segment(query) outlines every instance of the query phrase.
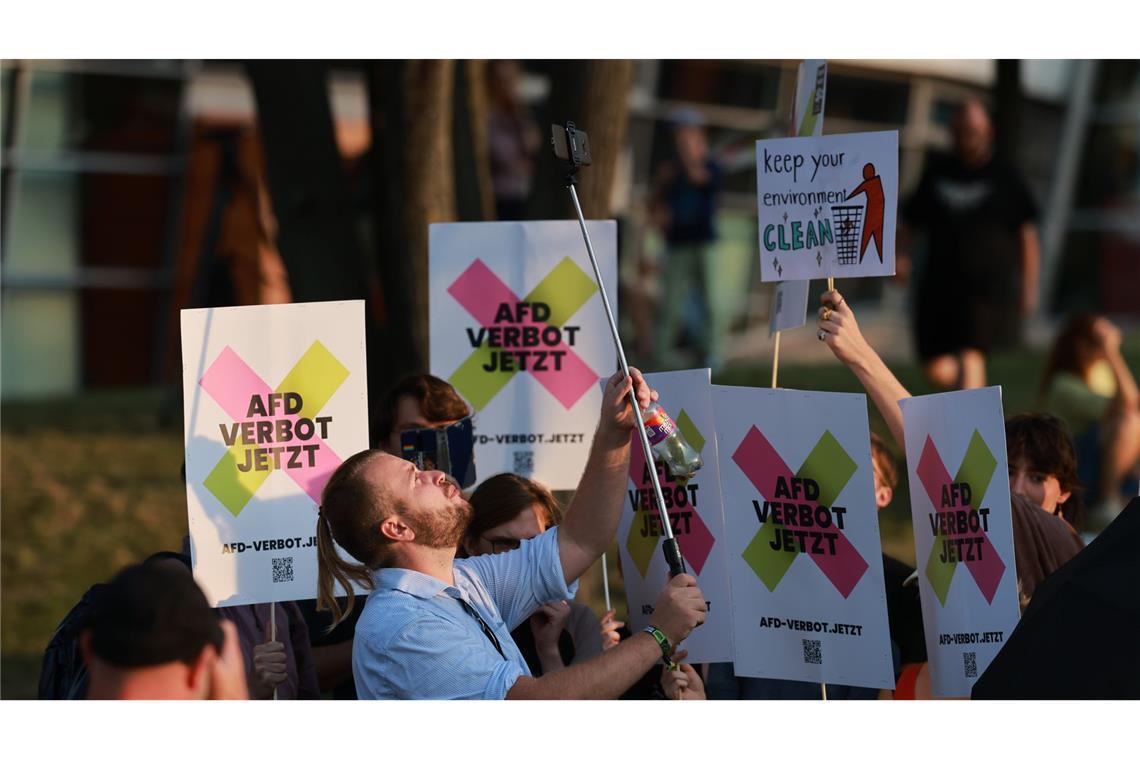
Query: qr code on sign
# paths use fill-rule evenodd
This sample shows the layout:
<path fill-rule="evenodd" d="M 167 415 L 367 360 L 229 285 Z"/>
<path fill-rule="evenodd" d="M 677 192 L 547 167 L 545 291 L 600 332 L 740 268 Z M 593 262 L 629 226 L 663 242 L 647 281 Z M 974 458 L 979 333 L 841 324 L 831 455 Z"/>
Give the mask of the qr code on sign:
<path fill-rule="evenodd" d="M 513 470 L 514 474 L 528 477 L 533 474 L 534 468 L 534 451 L 515 451 L 513 454 L 514 465 Z"/>
<path fill-rule="evenodd" d="M 810 640 L 802 639 L 803 651 L 803 659 L 806 664 L 814 664 L 818 665 L 822 664 L 821 640 Z"/>
<path fill-rule="evenodd" d="M 294 582 L 293 557 L 284 557 L 280 558 L 271 558 L 272 566 L 272 581 L 275 583 L 288 582 Z"/>
<path fill-rule="evenodd" d="M 964 674 L 966 678 L 977 678 L 976 652 L 963 652 L 964 666 Z"/>

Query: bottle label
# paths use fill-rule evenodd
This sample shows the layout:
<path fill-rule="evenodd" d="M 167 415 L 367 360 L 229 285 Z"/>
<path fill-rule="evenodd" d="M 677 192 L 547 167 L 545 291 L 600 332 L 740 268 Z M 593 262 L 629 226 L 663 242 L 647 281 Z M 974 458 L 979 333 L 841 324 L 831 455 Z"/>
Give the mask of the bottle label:
<path fill-rule="evenodd" d="M 645 421 L 646 432 L 650 445 L 654 446 L 663 441 L 670 436 L 676 431 L 676 425 L 662 407 L 660 407 L 654 411 L 652 416 Z"/>

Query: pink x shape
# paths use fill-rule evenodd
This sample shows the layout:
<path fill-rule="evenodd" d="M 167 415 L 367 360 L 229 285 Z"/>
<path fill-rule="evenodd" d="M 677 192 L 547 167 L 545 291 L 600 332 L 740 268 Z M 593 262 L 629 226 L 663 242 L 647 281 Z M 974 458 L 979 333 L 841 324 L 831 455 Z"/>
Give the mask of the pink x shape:
<path fill-rule="evenodd" d="M 923 487 L 937 513 L 948 513 L 955 514 L 959 511 L 971 511 L 973 506 L 950 506 L 945 508 L 941 507 L 943 486 L 953 483 L 953 479 L 946 468 L 931 438 L 927 436 L 916 472 Z M 965 534 L 974 537 L 981 536 L 983 543 L 982 560 L 964 561 L 987 603 L 991 603 L 1004 572 L 1005 566 L 989 539 L 987 534 L 979 528 L 977 532 L 969 531 Z"/>
<path fill-rule="evenodd" d="M 476 259 L 448 289 L 449 294 L 483 327 L 503 326 L 495 323 L 496 313 L 502 304 L 509 304 L 512 310 L 521 299 L 495 274 L 480 259 Z M 547 389 L 566 409 L 570 409 L 590 388 L 598 380 L 598 375 L 569 347 L 561 341 L 555 346 L 539 346 L 545 350 L 566 350 L 559 371 L 531 372 L 532 377 Z M 511 323 L 512 326 L 536 326 L 540 330 L 547 324 L 529 319 L 519 323 Z"/>
<path fill-rule="evenodd" d="M 789 479 L 795 476 L 765 436 L 754 425 L 732 457 L 734 461 L 761 495 L 770 501 L 779 477 Z M 844 534 L 833 525 L 829 528 L 811 528 L 836 537 L 836 555 L 818 554 L 808 554 L 843 597 L 847 598 L 867 570 L 868 565 Z M 818 502 L 801 499 L 796 503 L 805 503 L 814 509 Z"/>
<path fill-rule="evenodd" d="M 265 396 L 274 391 L 227 345 L 198 382 L 215 401 L 235 422 L 254 421 L 265 421 L 300 417 L 281 413 L 271 416 L 247 416 L 251 398 L 255 395 Z M 314 468 L 282 469 L 316 504 L 320 503 L 321 492 L 329 477 L 342 461 L 324 440 L 315 435 L 310 439 L 296 444 L 317 445 Z"/>
<path fill-rule="evenodd" d="M 684 510 L 692 510 L 692 516 L 689 522 L 689 532 L 683 535 L 679 534 L 675 536 L 680 546 L 682 554 L 695 573 L 699 575 L 711 552 L 715 539 L 696 509 L 690 505 L 682 508 L 668 507 L 667 510 L 670 514 Z M 647 476 L 644 453 L 637 439 L 637 432 L 632 432 L 631 438 L 630 479 L 639 488 L 651 488 L 651 481 Z M 648 505 L 643 505 L 655 510 L 655 496 L 651 494 Z M 662 482 L 662 488 L 667 486 L 667 482 Z"/>

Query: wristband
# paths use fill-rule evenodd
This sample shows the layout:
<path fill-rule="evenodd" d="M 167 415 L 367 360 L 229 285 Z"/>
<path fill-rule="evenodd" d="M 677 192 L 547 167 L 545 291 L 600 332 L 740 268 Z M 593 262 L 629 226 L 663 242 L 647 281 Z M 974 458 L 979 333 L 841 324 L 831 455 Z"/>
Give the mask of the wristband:
<path fill-rule="evenodd" d="M 662 651 L 662 659 L 666 667 L 671 669 L 674 665 L 670 657 L 670 652 L 672 648 L 666 635 L 658 628 L 649 624 L 642 630 L 653 637 Z"/>

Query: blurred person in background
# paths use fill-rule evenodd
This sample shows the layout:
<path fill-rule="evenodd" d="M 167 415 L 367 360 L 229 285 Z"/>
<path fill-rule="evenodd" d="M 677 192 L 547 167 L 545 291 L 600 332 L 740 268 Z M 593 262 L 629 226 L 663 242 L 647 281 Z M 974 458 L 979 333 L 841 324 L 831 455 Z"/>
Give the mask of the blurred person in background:
<path fill-rule="evenodd" d="M 1036 307 L 1039 251 L 1035 222 L 1037 207 L 1020 172 L 993 155 L 994 127 L 982 103 L 970 99 L 957 110 L 952 127 L 954 150 L 950 157 L 931 157 L 914 194 L 900 209 L 906 225 L 926 232 L 927 253 L 916 283 L 915 340 L 926 379 L 940 390 L 975 388 L 985 386 L 985 358 L 996 340 L 1008 332 L 1001 322 L 1015 313 L 1006 303 L 1013 298 L 1023 316 Z M 912 266 L 906 245 L 900 245 L 898 265 L 899 275 L 906 279 Z"/>
<path fill-rule="evenodd" d="M 1041 383 L 1040 403 L 1044 410 L 1053 413 L 1067 422 L 1075 438 L 1080 480 L 1086 487 L 1087 500 L 1101 518 L 1114 516 L 1122 506 L 1121 492 L 1125 480 L 1130 478 L 1134 487 L 1137 467 L 1140 463 L 1140 393 L 1134 376 L 1121 355 L 1121 331 L 1104 317 L 1091 314 L 1078 314 L 1067 320 L 1054 340 Z M 1137 488 L 1131 487 L 1128 492 L 1133 495 Z"/>
<path fill-rule="evenodd" d="M 370 445 L 394 456 L 401 456 L 401 433 L 409 430 L 445 427 L 469 415 L 471 410 L 455 389 L 445 381 L 429 374 L 412 374 L 398 381 L 370 411 Z M 354 605 L 349 615 L 335 626 L 331 613 L 317 610 L 315 599 L 297 602 L 308 626 L 313 658 L 321 689 L 337 699 L 357 699 L 352 670 L 352 652 L 355 627 L 364 605 Z"/>
<path fill-rule="evenodd" d="M 248 697 L 243 660 L 235 627 L 230 621 L 220 621 L 189 573 L 158 560 L 126 568 L 105 586 L 78 641 L 89 676 L 87 699 L 244 699 Z"/>
<path fill-rule="evenodd" d="M 501 221 L 523 219 L 526 202 L 529 196 L 534 172 L 534 157 L 541 144 L 541 135 L 533 115 L 522 100 L 519 88 L 522 70 L 516 60 L 491 60 L 486 65 L 487 108 L 486 115 L 486 130 L 491 176 L 496 208 L 496 218 Z"/>
<path fill-rule="evenodd" d="M 673 156 L 657 170 L 650 205 L 650 219 L 663 231 L 666 247 L 661 275 L 664 285 L 657 328 L 657 364 L 660 369 L 672 369 L 679 365 L 674 359 L 679 335 L 683 327 L 694 342 L 699 365 L 718 369 L 723 362 L 722 337 L 715 334 L 709 295 L 709 261 L 716 238 L 714 219 L 717 201 L 722 185 L 723 170 L 710 152 L 703 117 L 693 109 L 684 109 L 673 115 Z M 696 321 L 688 319 L 690 298 L 695 298 L 697 308 Z"/>
<path fill-rule="evenodd" d="M 557 522 L 558 506 L 553 494 L 540 484 L 509 472 L 490 477 L 477 487 L 470 497 L 473 516 L 462 545 L 467 557 L 516 550 L 522 541 L 539 535 Z M 602 637 L 597 616 L 585 605 L 574 601 L 560 600 L 542 606 L 510 633 L 534 675 L 554 672 L 574 663 L 588 660 L 602 653 Z"/>

